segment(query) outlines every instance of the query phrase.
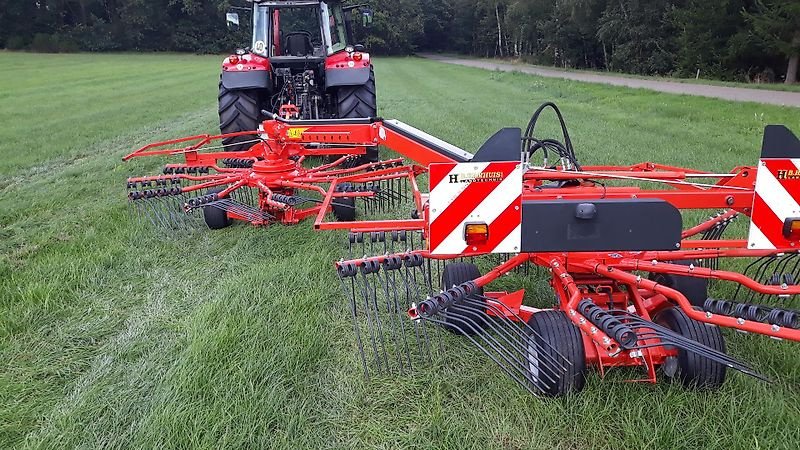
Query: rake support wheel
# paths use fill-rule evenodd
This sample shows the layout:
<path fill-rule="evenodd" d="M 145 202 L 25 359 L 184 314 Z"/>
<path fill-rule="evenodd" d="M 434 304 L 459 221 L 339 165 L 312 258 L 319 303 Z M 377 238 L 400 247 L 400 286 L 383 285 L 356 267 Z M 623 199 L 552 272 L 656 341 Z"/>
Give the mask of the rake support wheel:
<path fill-rule="evenodd" d="M 686 297 L 693 306 L 699 307 L 703 306 L 708 297 L 708 279 L 696 277 L 668 274 L 656 273 L 651 273 L 648 278 L 667 287 L 677 290 Z M 697 261 L 693 260 L 686 260 L 682 261 L 673 261 L 676 264 L 688 266 L 692 264 L 697 265 Z"/>
<path fill-rule="evenodd" d="M 224 209 L 212 205 L 203 207 L 203 217 L 206 224 L 212 230 L 222 229 L 231 225 L 231 220 Z M 208 190 L 208 194 L 221 192 L 224 188 L 214 188 Z"/>
<path fill-rule="evenodd" d="M 672 375 L 678 378 L 684 386 L 691 388 L 712 389 L 720 387 L 724 382 L 727 369 L 725 365 L 700 356 L 694 353 L 679 348 L 677 359 L 677 372 Z M 656 322 L 665 326 L 679 334 L 725 354 L 726 350 L 724 339 L 719 327 L 702 323 L 689 318 L 684 312 L 676 308 L 669 308 L 659 313 L 655 318 Z"/>
<path fill-rule="evenodd" d="M 254 90 L 230 90 L 224 87 L 220 81 L 219 87 L 218 106 L 220 125 L 220 130 L 222 134 L 246 131 L 257 131 L 261 117 L 258 92 Z M 227 151 L 244 151 L 252 145 L 249 141 L 254 139 L 255 135 L 245 135 L 224 139 L 222 143 Z"/>
<path fill-rule="evenodd" d="M 332 212 L 337 221 L 344 222 L 350 222 L 354 221 L 356 217 L 355 198 L 351 197 L 341 197 L 339 198 L 335 198 L 331 203 Z"/>
<path fill-rule="evenodd" d="M 448 313 L 445 317 L 446 329 L 454 333 L 461 333 L 469 335 L 474 335 L 480 332 L 482 328 L 486 326 L 485 300 L 473 295 L 468 298 L 470 305 L 453 305 L 448 308 Z M 481 276 L 479 269 L 474 264 L 465 262 L 453 262 L 445 265 L 442 274 L 442 290 L 446 290 L 465 282 L 473 280 Z M 483 288 L 478 288 L 477 295 L 483 295 Z"/>
<path fill-rule="evenodd" d="M 535 389 L 545 395 L 555 397 L 563 396 L 581 391 L 585 385 L 586 371 L 585 351 L 581 332 L 562 311 L 552 310 L 545 310 L 532 315 L 528 322 L 528 326 L 536 333 L 529 332 L 529 338 L 540 345 L 529 345 L 527 352 L 529 368 L 531 375 L 530 379 Z M 551 360 L 560 358 L 559 353 L 571 364 L 566 366 L 564 372 L 557 373 L 553 381 L 546 380 L 538 375 L 538 362 L 544 355 L 539 355 L 539 351 L 547 351 Z"/>

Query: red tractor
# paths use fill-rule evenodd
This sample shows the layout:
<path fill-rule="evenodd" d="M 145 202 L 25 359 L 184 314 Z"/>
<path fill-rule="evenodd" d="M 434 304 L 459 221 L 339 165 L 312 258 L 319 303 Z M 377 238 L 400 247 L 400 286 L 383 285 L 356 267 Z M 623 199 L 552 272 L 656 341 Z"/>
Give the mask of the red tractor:
<path fill-rule="evenodd" d="M 266 118 L 264 112 L 277 114 L 283 118 L 305 120 L 316 119 L 376 117 L 377 113 L 375 79 L 370 57 L 362 45 L 355 44 L 352 24 L 354 14 L 357 10 L 365 26 L 371 23 L 371 11 L 363 5 L 345 6 L 338 0 L 250 0 L 253 9 L 239 8 L 252 14 L 252 42 L 250 48 L 240 48 L 224 60 L 219 87 L 219 106 L 220 130 L 223 134 L 257 130 L 262 121 Z M 227 138 L 223 143 L 228 151 L 244 151 L 253 143 L 253 136 L 243 135 Z M 239 28 L 239 12 L 228 12 L 227 19 L 229 28 Z"/>

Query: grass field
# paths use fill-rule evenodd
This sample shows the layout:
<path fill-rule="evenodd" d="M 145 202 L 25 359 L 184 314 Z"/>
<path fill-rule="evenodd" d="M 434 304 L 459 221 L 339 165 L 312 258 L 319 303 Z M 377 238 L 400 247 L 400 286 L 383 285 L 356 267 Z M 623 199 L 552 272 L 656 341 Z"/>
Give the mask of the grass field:
<path fill-rule="evenodd" d="M 0 304 L 0 448 L 454 448 L 800 448 L 800 359 L 797 345 L 727 332 L 729 351 L 777 380 L 769 385 L 733 372 L 720 392 L 692 392 L 669 384 L 647 385 L 623 383 L 626 373 L 603 380 L 593 373 L 582 396 L 560 400 L 533 399 L 483 360 L 466 370 L 420 371 L 410 376 L 363 379 L 353 348 L 351 328 L 331 263 L 342 254 L 342 234 L 312 231 L 311 225 L 257 229 L 244 226 L 172 236 L 138 225 L 128 217 L 123 183 L 127 176 L 154 172 L 162 161 L 120 162 L 121 155 L 147 142 L 215 130 L 219 58 L 178 55 L 38 55 L 0 53 Z M 781 122 L 800 132 L 800 115 L 793 109 L 678 96 L 464 68 L 424 60 L 378 58 L 376 64 L 380 114 L 405 121 L 467 149 L 474 149 L 501 126 L 523 126 L 538 103 L 550 99 L 561 105 L 582 162 L 627 163 L 649 160 L 720 170 L 756 162 L 763 125 Z"/>

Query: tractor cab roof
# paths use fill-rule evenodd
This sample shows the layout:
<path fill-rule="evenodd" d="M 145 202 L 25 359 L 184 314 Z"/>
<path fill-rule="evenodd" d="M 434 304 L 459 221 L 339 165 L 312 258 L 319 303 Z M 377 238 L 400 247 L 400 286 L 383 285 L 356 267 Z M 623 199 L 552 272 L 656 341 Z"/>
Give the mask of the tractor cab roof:
<path fill-rule="evenodd" d="M 246 0 L 249 2 L 256 3 L 260 5 L 269 6 L 293 7 L 316 6 L 320 4 L 322 0 Z M 337 3 L 339 0 L 329 0 L 324 3 Z"/>

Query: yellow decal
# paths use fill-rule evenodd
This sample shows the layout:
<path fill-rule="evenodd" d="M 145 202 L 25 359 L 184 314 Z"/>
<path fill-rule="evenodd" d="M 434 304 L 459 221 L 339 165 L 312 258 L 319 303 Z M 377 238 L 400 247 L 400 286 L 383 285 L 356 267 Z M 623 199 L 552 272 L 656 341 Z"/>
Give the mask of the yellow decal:
<path fill-rule="evenodd" d="M 303 132 L 304 132 L 309 128 L 289 128 L 287 131 L 287 139 L 301 140 L 302 136 Z"/>

